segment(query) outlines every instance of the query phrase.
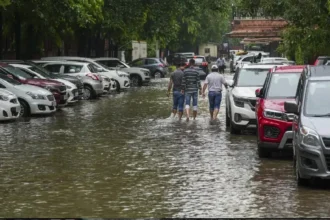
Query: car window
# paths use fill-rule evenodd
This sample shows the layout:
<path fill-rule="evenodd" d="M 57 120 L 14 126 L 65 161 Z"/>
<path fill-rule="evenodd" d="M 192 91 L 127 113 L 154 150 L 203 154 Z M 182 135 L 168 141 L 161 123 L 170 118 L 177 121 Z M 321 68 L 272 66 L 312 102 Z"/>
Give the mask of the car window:
<path fill-rule="evenodd" d="M 329 94 L 330 92 L 330 81 L 328 80 L 326 81 L 310 81 L 307 86 L 306 96 L 306 100 L 304 105 L 305 107 L 305 115 L 310 116 L 314 116 L 328 114 L 330 113 L 330 104 L 328 96 L 323 94 Z"/>
<path fill-rule="evenodd" d="M 131 63 L 131 66 L 140 66 L 144 65 L 144 60 L 142 59 L 138 59 L 140 60 L 136 60 Z"/>
<path fill-rule="evenodd" d="M 35 72 L 46 78 L 52 78 L 54 77 L 50 74 L 46 73 L 47 72 L 40 70 L 42 69 L 37 68 L 34 66 L 29 66 L 31 67 L 27 67 L 32 71 Z"/>
<path fill-rule="evenodd" d="M 146 62 L 146 66 L 147 65 L 157 64 L 158 63 L 157 60 L 153 59 L 146 59 L 145 64 Z"/>
<path fill-rule="evenodd" d="M 196 58 L 191 57 L 187 57 L 187 62 L 189 62 L 189 60 L 193 58 L 195 61 L 195 63 L 199 63 L 206 62 L 204 57 L 194 57 Z"/>
<path fill-rule="evenodd" d="M 13 75 L 19 78 L 30 79 L 34 77 L 26 73 L 19 69 L 12 66 L 5 66 L 7 67 L 2 67 L 6 70 Z"/>
<path fill-rule="evenodd" d="M 239 72 L 236 85 L 239 87 L 259 87 L 263 86 L 264 83 L 266 78 L 269 71 L 268 69 L 241 69 Z"/>
<path fill-rule="evenodd" d="M 92 64 L 88 64 L 87 68 L 88 68 L 91 73 L 98 73 L 98 69 L 97 71 L 98 67 L 96 65 Z"/>
<path fill-rule="evenodd" d="M 253 58 L 255 57 L 246 57 L 241 60 L 244 62 L 248 62 L 253 61 Z"/>
<path fill-rule="evenodd" d="M 36 76 L 36 74 L 30 72 L 22 68 L 19 68 L 19 69 L 32 77 L 38 78 L 40 77 Z"/>
<path fill-rule="evenodd" d="M 44 67 L 44 68 L 53 73 L 60 73 L 60 69 L 62 65 L 60 64 L 49 64 L 45 66 Z"/>
<path fill-rule="evenodd" d="M 0 79 L 1 79 L 11 84 L 16 85 L 20 85 L 22 84 L 18 81 L 13 79 L 6 76 L 7 74 L 6 72 L 0 69 Z"/>
<path fill-rule="evenodd" d="M 68 74 L 73 73 L 71 74 L 75 73 L 79 73 L 81 71 L 82 67 L 82 65 L 64 65 L 64 73 L 70 73 Z"/>
<path fill-rule="evenodd" d="M 293 98 L 295 97 L 298 84 L 300 76 L 300 73 L 273 73 L 272 76 L 269 86 L 268 91 L 267 98 Z"/>

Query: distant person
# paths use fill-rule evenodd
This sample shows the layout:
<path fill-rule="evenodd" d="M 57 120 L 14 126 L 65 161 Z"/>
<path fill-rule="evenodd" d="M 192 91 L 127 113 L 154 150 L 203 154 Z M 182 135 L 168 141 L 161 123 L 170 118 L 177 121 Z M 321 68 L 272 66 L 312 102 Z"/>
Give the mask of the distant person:
<path fill-rule="evenodd" d="M 200 95 L 201 95 L 201 86 L 199 72 L 195 69 L 194 64 L 195 66 L 195 62 L 194 58 L 189 60 L 189 65 L 184 71 L 182 83 L 182 94 L 185 94 L 186 110 L 187 121 L 189 121 L 190 115 L 190 108 L 191 100 L 192 98 L 193 106 L 193 116 L 194 120 L 195 120 L 197 116 L 198 104 L 198 90 Z"/>
<path fill-rule="evenodd" d="M 224 73 L 225 65 L 225 61 L 223 57 L 224 56 L 220 56 L 217 60 L 217 63 L 216 61 L 218 68 L 218 69 L 220 73 Z"/>
<path fill-rule="evenodd" d="M 206 79 L 204 83 L 202 95 L 204 99 L 205 97 L 205 90 L 208 88 L 209 108 L 211 120 L 216 120 L 218 115 L 222 98 L 222 85 L 224 85 L 227 89 L 228 85 L 228 84 L 225 79 L 224 76 L 218 73 L 218 69 L 217 65 L 213 65 L 211 68 L 211 74 L 207 75 Z"/>
<path fill-rule="evenodd" d="M 167 96 L 169 97 L 171 90 L 173 90 L 173 101 L 172 116 L 175 117 L 178 110 L 178 116 L 180 121 L 181 119 L 183 114 L 184 102 L 184 94 L 181 93 L 182 81 L 184 72 L 183 74 L 183 72 L 185 64 L 183 63 L 181 63 L 177 65 L 177 69 L 172 73 L 171 72 L 170 81 L 168 87 Z"/>

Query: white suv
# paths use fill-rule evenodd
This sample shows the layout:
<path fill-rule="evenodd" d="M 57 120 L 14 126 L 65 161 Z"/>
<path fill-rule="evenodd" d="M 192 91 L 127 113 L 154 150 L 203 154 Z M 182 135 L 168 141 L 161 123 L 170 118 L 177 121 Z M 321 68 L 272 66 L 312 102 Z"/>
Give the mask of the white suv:
<path fill-rule="evenodd" d="M 18 101 L 17 96 L 12 93 L 9 91 L 4 89 L 0 89 L 0 121 L 13 120 L 18 118 L 19 117 L 20 109 L 20 105 Z"/>
<path fill-rule="evenodd" d="M 255 93 L 256 89 L 261 88 L 263 85 L 265 80 L 268 73 L 275 65 L 255 65 L 251 64 L 249 65 L 244 65 L 239 71 L 235 73 L 232 84 L 229 88 L 226 94 L 226 126 L 230 128 L 230 132 L 233 134 L 239 134 L 243 130 L 248 129 L 252 127 L 256 128 L 256 122 L 255 107 L 257 99 Z"/>

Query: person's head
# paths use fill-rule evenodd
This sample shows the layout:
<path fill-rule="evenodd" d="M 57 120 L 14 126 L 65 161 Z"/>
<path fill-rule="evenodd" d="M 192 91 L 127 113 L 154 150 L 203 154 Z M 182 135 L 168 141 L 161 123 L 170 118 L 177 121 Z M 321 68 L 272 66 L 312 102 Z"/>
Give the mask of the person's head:
<path fill-rule="evenodd" d="M 218 72 L 219 70 L 217 65 L 212 65 L 211 70 L 213 72 Z"/>
<path fill-rule="evenodd" d="M 189 66 L 194 66 L 195 64 L 195 60 L 194 59 L 190 59 L 189 62 Z"/>
<path fill-rule="evenodd" d="M 177 66 L 178 69 L 184 70 L 186 66 L 187 65 L 183 62 L 178 65 Z"/>

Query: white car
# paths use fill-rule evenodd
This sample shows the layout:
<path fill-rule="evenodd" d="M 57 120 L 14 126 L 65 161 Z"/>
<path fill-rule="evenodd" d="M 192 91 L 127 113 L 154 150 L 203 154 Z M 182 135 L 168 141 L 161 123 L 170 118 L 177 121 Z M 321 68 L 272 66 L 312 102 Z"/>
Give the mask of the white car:
<path fill-rule="evenodd" d="M 53 114 L 56 110 L 56 102 L 55 98 L 52 93 L 48 90 L 44 89 L 40 87 L 24 84 L 10 78 L 0 73 L 0 88 L 5 89 L 11 92 L 17 96 L 20 106 L 20 116 L 29 116 L 35 114 Z"/>
<path fill-rule="evenodd" d="M 20 115 L 20 103 L 19 103 L 16 95 L 9 91 L 4 89 L 0 89 L 0 121 L 4 121 L 17 119 Z"/>
<path fill-rule="evenodd" d="M 230 128 L 230 132 L 233 134 L 239 134 L 243 130 L 251 128 L 256 128 L 256 122 L 255 107 L 257 98 L 255 94 L 256 89 L 261 88 L 264 83 L 268 73 L 275 65 L 255 65 L 252 64 L 248 65 L 244 65 L 234 76 L 233 81 L 228 84 L 232 84 L 228 89 L 225 100 L 226 102 L 226 126 Z"/>
<path fill-rule="evenodd" d="M 255 56 L 253 55 L 250 54 L 242 56 L 236 61 L 235 66 L 234 68 L 235 72 L 245 64 L 251 64 L 254 60 Z"/>
<path fill-rule="evenodd" d="M 98 63 L 103 65 L 109 68 L 110 69 L 114 69 L 118 68 L 122 71 L 127 73 L 130 75 L 130 79 L 132 86 L 141 86 L 144 84 L 148 84 L 150 81 L 150 72 L 148 69 L 136 67 L 131 67 L 117 58 L 105 57 L 101 57 L 103 58 L 94 58 L 94 60 Z"/>
<path fill-rule="evenodd" d="M 90 58 L 78 57 L 61 56 L 59 57 L 48 57 L 42 58 L 42 61 L 68 61 L 85 62 L 91 64 L 94 69 L 99 73 L 115 80 L 117 85 L 117 91 L 119 91 L 123 89 L 129 89 L 130 87 L 130 83 L 129 74 L 126 73 L 122 71 L 116 70 L 111 70 L 107 69 L 108 67 L 96 62 L 96 61 Z"/>
<path fill-rule="evenodd" d="M 287 62 L 288 60 L 287 58 L 279 57 L 265 57 L 267 58 L 262 58 L 260 62 L 263 63 L 279 62 Z"/>
<path fill-rule="evenodd" d="M 74 103 L 78 101 L 79 93 L 78 95 L 78 90 L 75 84 L 63 79 L 51 79 L 62 83 L 65 85 L 66 85 L 68 98 L 68 103 Z M 20 69 L 30 75 L 37 78 L 44 79 L 49 79 L 44 75 L 43 75 L 40 73 L 36 72 L 31 69 L 31 66 L 22 64 L 9 64 L 15 67 Z"/>

